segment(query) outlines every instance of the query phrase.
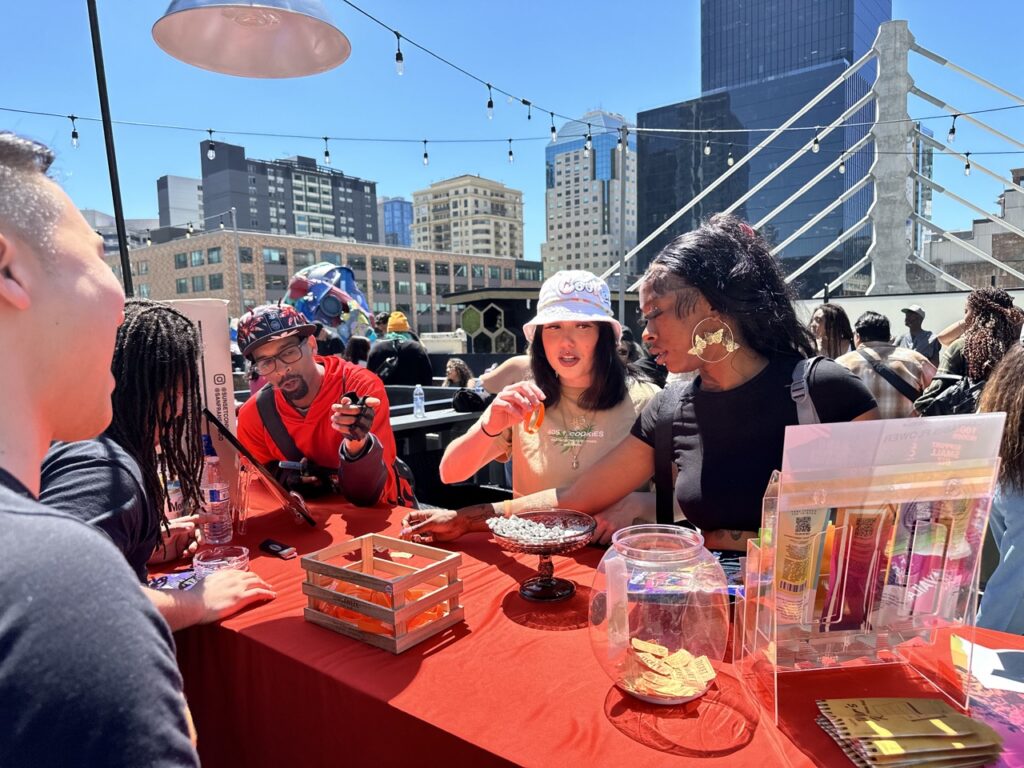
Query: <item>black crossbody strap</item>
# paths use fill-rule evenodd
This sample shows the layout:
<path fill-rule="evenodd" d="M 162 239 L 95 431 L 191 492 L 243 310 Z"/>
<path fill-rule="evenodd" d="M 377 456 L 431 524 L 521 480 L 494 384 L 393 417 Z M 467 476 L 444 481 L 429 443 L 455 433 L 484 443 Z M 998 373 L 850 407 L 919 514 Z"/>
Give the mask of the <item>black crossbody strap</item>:
<path fill-rule="evenodd" d="M 672 481 L 673 452 L 673 424 L 677 421 L 681 407 L 684 388 L 678 385 L 671 385 L 664 391 L 655 426 L 655 477 L 656 503 L 656 519 L 659 524 L 674 524 L 674 489 Z"/>
<path fill-rule="evenodd" d="M 302 461 L 304 457 L 285 427 L 276 406 L 274 392 L 271 385 L 267 384 L 257 393 L 257 408 L 264 426 L 287 461 L 298 462 Z"/>
<path fill-rule="evenodd" d="M 875 360 L 862 349 L 857 349 L 858 353 L 870 364 L 876 373 L 884 379 L 905 397 L 912 402 L 917 400 L 921 396 L 922 392 L 915 388 L 892 370 L 878 360 Z"/>

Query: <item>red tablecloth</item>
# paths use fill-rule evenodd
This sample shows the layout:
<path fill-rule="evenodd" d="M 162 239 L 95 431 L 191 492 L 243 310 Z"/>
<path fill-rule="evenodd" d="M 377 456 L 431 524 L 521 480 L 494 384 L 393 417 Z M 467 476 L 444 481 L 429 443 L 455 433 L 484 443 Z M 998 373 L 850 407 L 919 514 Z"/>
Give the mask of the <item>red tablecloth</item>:
<path fill-rule="evenodd" d="M 826 688 L 792 692 L 780 728 L 744 694 L 730 664 L 721 665 L 715 689 L 700 700 L 674 709 L 647 705 L 618 692 L 594 659 L 586 626 L 590 582 L 602 552 L 592 548 L 555 560 L 556 574 L 575 580 L 580 587 L 573 600 L 551 606 L 527 603 L 517 595 L 517 582 L 534 572 L 537 558 L 507 554 L 484 535 L 467 536 L 449 546 L 463 554 L 465 622 L 397 656 L 308 623 L 301 616 L 308 599 L 300 593 L 304 574 L 298 559 L 283 561 L 259 552 L 258 543 L 269 536 L 295 546 L 304 555 L 346 538 L 374 531 L 394 536 L 403 513 L 319 503 L 317 517 L 327 522 L 316 529 L 295 524 L 281 512 L 250 517 L 247 534 L 239 541 L 250 548 L 252 569 L 275 587 L 278 598 L 216 624 L 192 628 L 177 634 L 178 656 L 199 736 L 199 751 L 205 766 L 436 766 L 665 766 L 697 761 L 710 766 L 850 765 L 848 761 L 814 722 L 816 697 L 907 695 L 916 683 L 894 677 L 892 667 L 829 672 Z M 979 632 L 978 641 L 997 648 L 1024 647 L 1020 637 Z"/>

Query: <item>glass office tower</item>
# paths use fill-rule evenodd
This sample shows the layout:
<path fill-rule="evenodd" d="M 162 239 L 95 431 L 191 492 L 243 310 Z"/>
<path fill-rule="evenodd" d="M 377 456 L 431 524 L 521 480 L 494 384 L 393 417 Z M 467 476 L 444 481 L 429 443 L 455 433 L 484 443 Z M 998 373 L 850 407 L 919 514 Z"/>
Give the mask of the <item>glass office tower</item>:
<path fill-rule="evenodd" d="M 745 132 L 726 135 L 653 135 L 641 131 L 638 142 L 638 236 L 641 240 L 726 170 L 730 151 L 736 161 L 768 135 L 766 130 L 781 125 L 835 79 L 870 48 L 880 23 L 891 19 L 891 0 L 701 0 L 702 97 L 638 114 L 638 128 L 741 129 Z M 845 151 L 868 132 L 867 125 L 842 127 L 821 140 L 819 153 L 808 152 L 735 212 L 755 224 L 839 156 L 844 155 L 846 174 L 834 171 L 785 210 L 761 227 L 764 234 L 778 244 L 858 181 L 871 165 L 870 147 L 850 157 Z M 816 136 L 816 128 L 830 123 L 869 91 L 876 72 L 871 64 L 837 88 L 796 124 L 807 132 L 786 132 L 639 255 L 644 265 L 674 236 L 693 228 L 700 219 L 723 210 Z M 866 215 L 872 196 L 868 187 L 843 204 L 781 253 L 787 273 L 791 272 Z M 868 227 L 803 275 L 797 287 L 802 294 L 812 294 L 862 256 L 870 240 Z M 849 119 L 854 123 L 867 123 L 875 113 L 870 105 Z M 711 140 L 711 155 L 704 154 L 706 141 Z"/>

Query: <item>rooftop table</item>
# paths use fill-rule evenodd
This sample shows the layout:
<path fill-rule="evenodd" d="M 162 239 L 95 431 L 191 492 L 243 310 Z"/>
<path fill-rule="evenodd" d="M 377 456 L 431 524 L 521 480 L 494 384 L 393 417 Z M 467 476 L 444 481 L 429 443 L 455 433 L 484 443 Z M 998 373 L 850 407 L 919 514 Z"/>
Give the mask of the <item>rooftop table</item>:
<path fill-rule="evenodd" d="M 746 695 L 730 663 L 719 664 L 717 681 L 705 697 L 678 707 L 657 707 L 618 692 L 593 658 L 587 626 L 590 583 L 602 551 L 589 547 L 568 557 L 555 557 L 557 574 L 577 581 L 578 595 L 562 604 L 546 605 L 525 602 L 516 591 L 518 581 L 534 572 L 537 558 L 503 552 L 484 534 L 470 535 L 444 546 L 462 553 L 461 577 L 466 621 L 396 656 L 307 622 L 301 616 L 308 599 L 300 593 L 304 574 L 298 558 L 286 562 L 258 551 L 259 541 L 271 536 L 307 554 L 347 538 L 373 532 L 395 536 L 404 511 L 357 508 L 322 499 L 309 505 L 321 524 L 315 529 L 297 525 L 285 513 L 250 511 L 247 535 L 235 538 L 250 548 L 252 569 L 271 584 L 279 597 L 216 624 L 193 627 L 177 634 L 178 657 L 197 730 L 203 766 L 523 766 L 663 766 L 699 764 L 710 766 L 842 766 L 851 765 L 814 721 L 814 698 L 849 696 L 936 695 L 929 687 L 907 678 L 894 666 L 829 672 L 827 687 L 791 692 L 781 728 Z M 1024 638 L 978 630 L 976 641 L 995 648 L 1024 648 Z M 1022 765 L 1024 750 L 1003 756 L 1006 765 Z M 990 721 L 999 715 L 978 705 L 975 713 Z M 270 505 L 256 486 L 252 487 L 256 505 Z"/>
<path fill-rule="evenodd" d="M 428 410 L 423 418 L 417 418 L 410 414 L 391 417 L 390 422 L 393 431 L 396 436 L 400 436 L 404 432 L 427 429 L 450 428 L 459 423 L 475 421 L 479 418 L 480 413 L 474 413 L 458 412 L 451 408 Z"/>

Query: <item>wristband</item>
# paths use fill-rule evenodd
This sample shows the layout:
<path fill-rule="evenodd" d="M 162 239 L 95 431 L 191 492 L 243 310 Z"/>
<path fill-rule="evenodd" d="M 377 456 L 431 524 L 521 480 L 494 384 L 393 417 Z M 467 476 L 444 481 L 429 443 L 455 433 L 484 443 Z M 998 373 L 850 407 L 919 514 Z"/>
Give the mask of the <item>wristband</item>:
<path fill-rule="evenodd" d="M 480 427 L 480 431 L 487 436 L 491 438 L 496 438 L 500 436 L 501 432 L 494 434 L 487 432 L 483 425 L 482 420 L 479 425 Z"/>

